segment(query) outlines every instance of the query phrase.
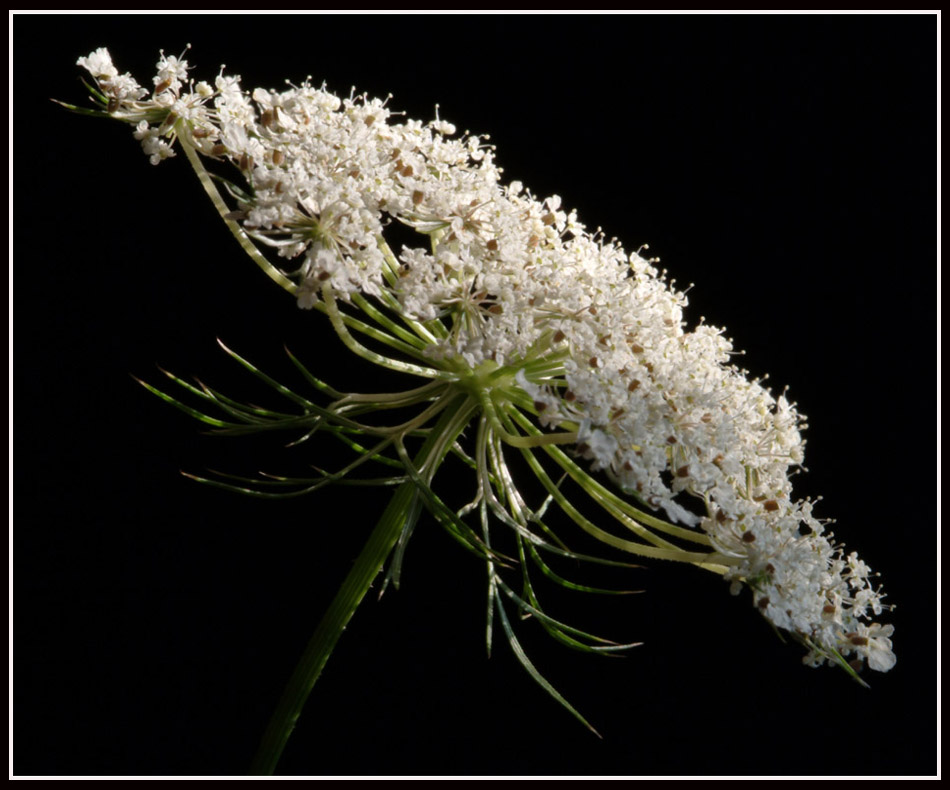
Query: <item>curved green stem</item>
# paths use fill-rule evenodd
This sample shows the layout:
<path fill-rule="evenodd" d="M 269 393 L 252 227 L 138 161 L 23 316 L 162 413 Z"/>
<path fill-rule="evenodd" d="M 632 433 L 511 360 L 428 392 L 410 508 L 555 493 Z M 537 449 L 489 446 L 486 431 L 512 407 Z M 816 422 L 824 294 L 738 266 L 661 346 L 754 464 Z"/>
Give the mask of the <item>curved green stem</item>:
<path fill-rule="evenodd" d="M 554 448 L 547 452 L 567 474 L 596 501 L 610 512 L 616 511 L 646 527 L 653 528 L 679 538 L 706 546 L 713 546 L 706 534 L 671 524 L 634 507 L 628 503 L 587 474 L 561 450 Z M 516 409 L 512 409 L 505 413 L 531 435 L 543 436 L 538 428 Z"/>
<path fill-rule="evenodd" d="M 413 334 L 401 326 L 372 304 L 359 293 L 350 294 L 350 301 L 364 313 L 389 331 L 393 336 L 401 339 L 410 346 L 422 351 L 431 344 Z"/>
<path fill-rule="evenodd" d="M 182 140 L 181 146 L 206 192 L 232 234 L 248 254 L 268 276 L 285 290 L 296 295 L 297 287 L 264 257 L 251 241 L 238 223 L 233 220 L 226 218 L 230 211 L 201 161 L 197 152 L 186 141 Z"/>
<path fill-rule="evenodd" d="M 327 314 L 336 333 L 348 348 L 359 356 L 382 367 L 401 372 L 426 378 L 441 379 L 457 379 L 456 375 L 448 372 L 388 358 L 370 350 L 356 341 L 346 328 L 346 322 L 336 303 L 336 298 L 332 288 L 329 284 L 325 284 L 322 291 L 323 303 Z"/>
<path fill-rule="evenodd" d="M 719 563 L 726 558 L 714 553 L 691 552 L 679 549 L 637 543 L 620 538 L 602 529 L 581 514 L 571 503 L 550 478 L 533 454 L 522 447 L 522 453 L 535 475 L 565 514 L 586 532 L 601 541 L 618 549 L 641 556 L 658 559 L 665 559 L 692 563 L 718 570 Z"/>
<path fill-rule="evenodd" d="M 561 431 L 549 434 L 543 434 L 539 432 L 531 436 L 526 436 L 514 434 L 506 430 L 489 393 L 483 391 L 480 395 L 481 405 L 490 419 L 493 432 L 499 436 L 505 443 L 518 448 L 525 448 L 544 447 L 556 444 L 577 444 L 577 431 Z"/>
<path fill-rule="evenodd" d="M 213 204 L 229 230 L 252 260 L 274 281 L 286 291 L 294 295 L 298 292 L 298 287 L 264 256 L 237 222 L 229 218 L 230 210 L 203 164 L 197 151 L 184 140 L 179 138 L 188 160 Z M 346 325 L 402 352 L 419 358 L 419 348 L 359 320 L 351 316 L 341 314 L 341 319 Z M 318 302 L 313 306 L 321 312 L 326 312 L 326 308 L 322 303 Z"/>
<path fill-rule="evenodd" d="M 433 345 L 448 336 L 448 331 L 444 324 L 438 319 L 422 322 L 404 317 L 402 318 L 427 345 Z M 390 288 L 394 290 L 399 278 L 400 264 L 382 235 L 377 235 L 377 242 L 378 248 L 383 255 L 386 265 L 383 271 Z M 388 292 L 384 290 L 384 300 L 390 308 L 399 311 L 398 301 Z"/>
<path fill-rule="evenodd" d="M 268 725 L 251 768 L 251 775 L 272 775 L 306 701 L 341 635 L 390 554 L 403 531 L 418 494 L 415 483 L 407 482 L 399 486 L 319 624 L 292 676 Z M 416 457 L 414 465 L 418 468 L 431 463 L 435 468 L 452 446 L 460 431 L 458 416 L 460 409 L 446 408 Z M 457 430 L 449 442 L 444 434 Z"/>

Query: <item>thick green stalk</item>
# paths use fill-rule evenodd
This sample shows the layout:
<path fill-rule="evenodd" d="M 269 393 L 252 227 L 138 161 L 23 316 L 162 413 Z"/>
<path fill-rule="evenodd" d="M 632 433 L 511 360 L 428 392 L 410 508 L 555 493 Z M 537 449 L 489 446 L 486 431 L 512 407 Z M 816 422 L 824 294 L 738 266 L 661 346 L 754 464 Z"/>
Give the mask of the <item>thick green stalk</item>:
<path fill-rule="evenodd" d="M 418 494 L 414 482 L 405 482 L 398 488 L 319 624 L 292 676 L 270 721 L 251 769 L 251 775 L 272 775 L 306 701 L 341 635 L 390 554 L 406 525 L 406 519 Z M 459 421 L 459 412 L 472 407 L 452 398 L 413 462 L 416 469 L 431 462 L 437 466 L 448 452 L 467 421 Z M 442 434 L 447 430 L 456 432 L 449 442 Z"/>

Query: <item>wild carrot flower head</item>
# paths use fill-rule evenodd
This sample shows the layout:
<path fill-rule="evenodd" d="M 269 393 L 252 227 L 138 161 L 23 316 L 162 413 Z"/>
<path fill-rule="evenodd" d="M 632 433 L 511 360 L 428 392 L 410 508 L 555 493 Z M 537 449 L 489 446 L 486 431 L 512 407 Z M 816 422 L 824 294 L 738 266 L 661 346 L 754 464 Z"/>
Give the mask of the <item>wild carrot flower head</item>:
<path fill-rule="evenodd" d="M 385 367 L 415 375 L 428 382 L 416 390 L 380 398 L 327 392 L 334 401 L 326 408 L 304 402 L 296 424 L 375 436 L 379 445 L 357 448 L 358 460 L 396 462 L 417 487 L 421 504 L 488 563 L 495 597 L 544 618 L 530 592 L 516 594 L 497 572 L 504 561 L 491 548 L 489 523 L 509 526 L 532 557 L 547 549 L 569 554 L 548 531 L 543 512 L 553 503 L 580 528 L 616 549 L 636 556 L 687 561 L 722 574 L 736 593 L 747 586 L 758 613 L 805 645 L 807 664 L 866 662 L 880 672 L 894 667 L 890 627 L 874 621 L 886 607 L 870 570 L 853 552 L 847 553 L 813 512 L 813 502 L 794 497 L 790 475 L 804 463 L 803 418 L 783 393 L 777 396 L 732 363 L 733 345 L 717 327 L 684 323 L 685 298 L 649 259 L 586 227 L 558 196 L 537 198 L 518 181 L 505 180 L 486 137 L 456 134 L 455 126 L 439 118 L 424 124 L 392 112 L 388 101 L 353 95 L 341 98 L 309 81 L 280 91 L 242 88 L 240 77 L 219 74 L 213 85 L 189 81 L 187 61 L 162 54 L 150 93 L 114 67 L 105 48 L 78 60 L 93 76 L 100 113 L 132 124 L 147 156 L 156 165 L 181 145 L 249 254 L 305 308 L 323 311 L 352 351 Z M 470 462 L 475 471 L 472 503 L 452 512 L 429 485 L 442 456 L 463 450 L 455 441 L 472 422 L 478 427 Z M 505 458 L 521 455 L 549 494 L 546 503 L 530 507 L 514 483 Z M 361 422 L 358 415 L 396 403 L 422 406 L 417 418 L 384 429 Z M 197 155 L 236 167 L 240 177 L 223 182 L 232 202 L 227 207 Z M 440 415 L 443 438 L 412 459 L 404 443 Z M 394 253 L 385 241 L 388 227 L 397 221 L 420 233 L 420 244 Z M 569 476 L 590 498 L 583 506 L 562 494 L 556 475 Z M 353 333 L 396 352 L 387 356 L 366 346 Z M 543 622 L 562 633 L 578 634 L 550 618 Z M 282 263 L 275 267 L 259 250 L 272 250 Z"/>

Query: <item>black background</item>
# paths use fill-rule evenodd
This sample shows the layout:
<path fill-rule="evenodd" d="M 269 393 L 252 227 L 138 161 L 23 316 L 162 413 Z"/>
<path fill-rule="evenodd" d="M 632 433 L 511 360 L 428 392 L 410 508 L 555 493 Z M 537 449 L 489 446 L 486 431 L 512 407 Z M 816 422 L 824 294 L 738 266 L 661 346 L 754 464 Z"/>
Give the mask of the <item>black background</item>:
<path fill-rule="evenodd" d="M 195 78 L 212 80 L 222 62 L 250 88 L 313 78 L 339 93 L 395 94 L 390 106 L 427 120 L 435 106 L 462 131 L 490 132 L 508 179 L 520 179 L 537 195 L 559 194 L 591 228 L 600 226 L 632 249 L 647 241 L 680 285 L 695 282 L 687 318 L 727 326 L 751 372 L 789 390 L 812 424 L 799 494 L 824 497 L 818 514 L 838 518 L 835 534 L 879 572 L 892 603 L 898 666 L 863 689 L 837 670 L 803 668 L 798 646 L 779 642 L 745 597 L 732 598 L 720 578 L 688 566 L 653 564 L 618 581 L 647 592 L 617 599 L 544 592 L 554 615 L 619 639 L 646 642 L 622 661 L 572 653 L 523 622 L 523 643 L 539 668 L 605 736 L 598 741 L 564 712 L 524 673 L 498 633 L 490 661 L 484 650 L 484 567 L 426 519 L 409 545 L 401 590 L 364 601 L 319 682 L 280 766 L 281 773 L 319 775 L 933 774 L 936 770 L 935 351 L 935 18 L 931 16 L 219 17 L 18 16 L 14 19 L 15 773 L 20 774 L 228 775 L 244 773 L 284 681 L 386 500 L 384 492 L 340 489 L 278 504 L 247 499 L 191 483 L 177 471 L 298 472 L 334 448 L 313 446 L 288 454 L 280 441 L 215 438 L 137 386 L 129 373 L 159 382 L 154 362 L 242 397 L 267 397 L 215 345 L 215 336 L 297 386 L 283 343 L 340 388 L 386 388 L 388 379 L 346 354 L 320 314 L 301 311 L 248 261 L 220 222 L 182 156 L 152 168 L 125 127 L 69 114 L 47 100 L 86 101 L 76 57 L 108 45 L 119 69 L 149 82 L 160 46 L 177 55 L 188 41 Z M 446 467 L 442 489 L 465 502 L 474 483 L 463 470 Z"/>

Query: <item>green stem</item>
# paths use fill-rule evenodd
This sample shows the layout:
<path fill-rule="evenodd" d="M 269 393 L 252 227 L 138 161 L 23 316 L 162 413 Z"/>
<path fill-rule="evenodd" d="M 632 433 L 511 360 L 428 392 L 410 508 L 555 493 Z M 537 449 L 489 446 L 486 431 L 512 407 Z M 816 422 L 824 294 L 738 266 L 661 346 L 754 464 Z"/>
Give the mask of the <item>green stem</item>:
<path fill-rule="evenodd" d="M 336 296 L 330 283 L 325 283 L 322 290 L 323 302 L 327 314 L 336 333 L 347 347 L 357 355 L 382 367 L 420 377 L 434 379 L 456 379 L 457 375 L 441 370 L 389 358 L 372 351 L 359 343 L 349 332 L 346 328 L 346 322 L 336 303 Z M 417 350 L 409 348 L 411 355 L 419 357 Z M 393 339 L 394 344 L 399 340 Z"/>
<path fill-rule="evenodd" d="M 285 276 L 265 258 L 247 236 L 242 228 L 235 221 L 228 218 L 229 209 L 193 147 L 183 140 L 181 146 L 207 194 L 224 221 L 229 230 L 242 247 L 267 275 L 285 290 L 292 294 L 296 295 L 297 289 L 293 282 Z"/>
<path fill-rule="evenodd" d="M 418 494 L 415 483 L 405 482 L 398 488 L 319 624 L 292 676 L 268 725 L 251 768 L 251 775 L 272 775 L 306 701 L 341 635 L 390 554 L 406 525 L 406 519 Z M 457 402 L 444 409 L 438 422 L 430 432 L 414 463 L 417 468 L 434 462 L 435 467 L 444 458 L 467 421 L 460 423 L 458 412 L 467 408 Z M 444 433 L 448 430 L 456 432 L 451 441 L 447 441 Z"/>
<path fill-rule="evenodd" d="M 274 281 L 288 292 L 296 296 L 298 291 L 297 286 L 269 261 L 254 244 L 239 224 L 228 217 L 230 210 L 203 164 L 198 153 L 187 141 L 180 139 L 182 147 L 188 160 L 213 204 L 229 230 L 252 260 Z M 387 345 L 416 358 L 421 359 L 419 349 L 349 315 L 341 314 L 343 323 Z M 326 312 L 326 307 L 319 302 L 313 306 L 321 312 Z"/>

